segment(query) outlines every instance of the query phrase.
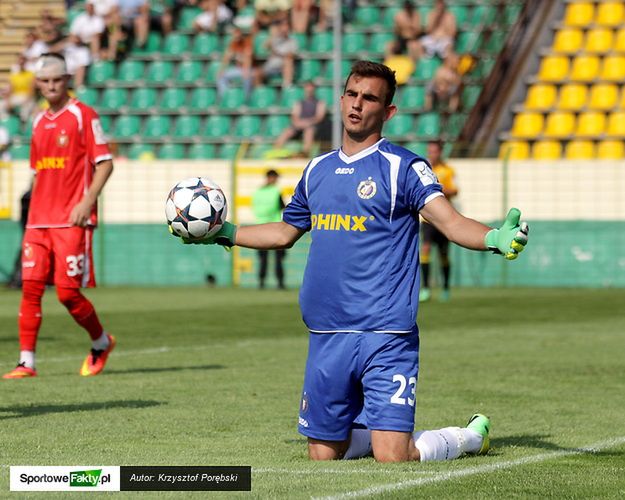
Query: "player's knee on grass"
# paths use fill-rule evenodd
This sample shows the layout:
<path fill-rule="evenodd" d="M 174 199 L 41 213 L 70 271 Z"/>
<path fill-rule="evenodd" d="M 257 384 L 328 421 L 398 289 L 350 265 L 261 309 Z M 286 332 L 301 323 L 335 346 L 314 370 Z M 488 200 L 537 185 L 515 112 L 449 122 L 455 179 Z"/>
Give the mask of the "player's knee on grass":
<path fill-rule="evenodd" d="M 394 462 L 419 461 L 419 453 L 415 446 L 411 434 L 409 433 L 390 431 L 373 431 L 371 436 L 374 459 L 378 462 L 387 463 Z"/>
<path fill-rule="evenodd" d="M 324 461 L 341 459 L 347 450 L 349 445 L 349 441 L 322 441 L 309 438 L 308 441 L 308 450 L 309 458 L 314 461 Z"/>

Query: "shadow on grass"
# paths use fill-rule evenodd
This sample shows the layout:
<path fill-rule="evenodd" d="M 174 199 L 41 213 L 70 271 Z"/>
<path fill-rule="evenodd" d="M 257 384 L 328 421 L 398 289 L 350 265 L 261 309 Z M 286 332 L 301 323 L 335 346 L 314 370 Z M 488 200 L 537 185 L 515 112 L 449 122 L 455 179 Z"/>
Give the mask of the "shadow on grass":
<path fill-rule="evenodd" d="M 49 405 L 18 405 L 10 407 L 0 407 L 0 416 L 0 420 L 28 417 L 59 413 L 69 413 L 85 411 L 94 411 L 125 408 L 128 409 L 142 409 L 161 405 L 166 403 L 158 401 L 148 400 L 121 400 L 119 401 L 112 401 L 85 403 Z M 8 413 L 11 415 L 1 415 L 3 413 Z"/>
<path fill-rule="evenodd" d="M 540 449 L 554 451 L 572 451 L 576 448 L 563 447 L 546 440 L 552 436 L 545 434 L 537 434 L 535 435 L 505 436 L 491 439 L 491 448 L 495 448 L 495 455 L 498 449 L 510 447 L 520 447 Z"/>
<path fill-rule="evenodd" d="M 13 343 L 17 346 L 19 346 L 19 337 L 16 330 L 15 335 L 5 336 L 0 336 L 0 342 Z M 58 339 L 54 337 L 39 336 L 37 340 L 38 342 L 41 341 L 45 343 L 52 341 L 57 341 Z"/>
<path fill-rule="evenodd" d="M 200 365 L 196 366 L 157 367 L 151 368 L 146 367 L 142 368 L 135 368 L 123 370 L 113 370 L 115 369 L 106 370 L 106 375 L 112 375 L 136 373 L 148 373 L 171 372 L 190 370 L 210 370 L 223 369 L 226 367 L 222 365 Z"/>

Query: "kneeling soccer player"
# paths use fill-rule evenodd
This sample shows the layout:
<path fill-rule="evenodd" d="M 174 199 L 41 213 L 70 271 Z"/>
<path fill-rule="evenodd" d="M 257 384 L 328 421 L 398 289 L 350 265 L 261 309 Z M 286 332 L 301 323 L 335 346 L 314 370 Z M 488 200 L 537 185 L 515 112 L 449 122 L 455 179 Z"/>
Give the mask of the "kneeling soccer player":
<path fill-rule="evenodd" d="M 308 230 L 312 240 L 300 295 L 300 304 L 304 321 L 309 330 L 309 349 L 299 416 L 299 431 L 308 438 L 308 453 L 312 460 L 354 458 L 371 453 L 380 462 L 453 459 L 464 453 L 485 453 L 489 447 L 490 420 L 481 414 L 473 415 L 466 428 L 451 427 L 414 434 L 415 398 L 419 359 L 419 335 L 416 323 L 419 288 L 419 213 L 455 243 L 470 249 L 492 251 L 514 260 L 527 244 L 528 224 L 519 222 L 520 212 L 512 208 L 502 227 L 495 230 L 458 213 L 447 200 L 427 161 L 406 149 L 393 144 L 382 137 L 382 127 L 398 110 L 392 103 L 396 85 L 395 75 L 387 66 L 367 61 L 355 63 L 346 81 L 340 105 L 344 128 L 341 148 L 311 159 L 280 222 L 240 227 L 226 223 L 217 234 L 206 239 L 186 242 L 265 249 L 289 248 Z"/>

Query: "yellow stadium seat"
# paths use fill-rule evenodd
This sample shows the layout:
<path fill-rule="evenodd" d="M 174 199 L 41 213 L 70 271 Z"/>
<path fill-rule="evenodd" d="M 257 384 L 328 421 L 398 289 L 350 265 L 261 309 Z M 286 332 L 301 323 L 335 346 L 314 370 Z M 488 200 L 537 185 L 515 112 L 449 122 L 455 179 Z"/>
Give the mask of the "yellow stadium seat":
<path fill-rule="evenodd" d="M 603 140 L 605 141 L 600 141 L 597 147 L 597 158 L 602 159 L 620 159 L 625 158 L 625 142 L 622 140 Z"/>
<path fill-rule="evenodd" d="M 579 115 L 577 124 L 576 135 L 588 137 L 591 136 L 597 136 L 603 134 L 605 130 L 605 113 L 594 111 L 587 111 L 589 112 L 584 112 Z"/>
<path fill-rule="evenodd" d="M 592 141 L 584 140 L 573 140 L 568 143 L 565 148 L 565 158 L 573 160 L 578 159 L 591 159 L 595 157 L 594 145 Z"/>
<path fill-rule="evenodd" d="M 625 111 L 619 111 L 610 113 L 608 120 L 607 130 L 606 131 L 608 135 L 612 136 L 625 137 Z"/>
<path fill-rule="evenodd" d="M 532 148 L 532 158 L 539 160 L 552 160 L 561 158 L 562 154 L 562 147 L 560 141 L 548 140 L 544 140 L 535 142 Z"/>
<path fill-rule="evenodd" d="M 555 86 L 550 84 L 535 84 L 530 87 L 526 98 L 525 107 L 529 110 L 543 110 L 550 109 L 555 103 L 557 91 Z"/>
<path fill-rule="evenodd" d="M 582 30 L 575 28 L 564 28 L 555 33 L 553 45 L 553 50 L 557 52 L 566 53 L 573 53 L 577 52 L 581 49 L 583 42 L 583 34 Z"/>
<path fill-rule="evenodd" d="M 558 106 L 561 110 L 577 111 L 586 106 L 588 89 L 587 85 L 581 84 L 566 84 L 561 87 L 559 95 Z"/>
<path fill-rule="evenodd" d="M 569 59 L 564 56 L 546 56 L 541 61 L 538 76 L 539 80 L 547 82 L 556 82 L 561 81 L 567 78 L 569 70 Z"/>
<path fill-rule="evenodd" d="M 534 112 L 522 112 L 515 116 L 511 133 L 512 137 L 525 138 L 534 138 L 542 132 L 544 121 L 542 114 Z"/>
<path fill-rule="evenodd" d="M 607 2 L 599 2 L 597 8 L 595 22 L 596 24 L 615 27 L 625 22 L 625 6 L 622 1 L 609 1 Z"/>
<path fill-rule="evenodd" d="M 614 50 L 618 52 L 625 52 L 625 27 L 621 27 L 616 33 L 614 42 L 613 49 Z"/>
<path fill-rule="evenodd" d="M 617 105 L 618 97 L 618 87 L 614 84 L 596 84 L 591 87 L 590 92 L 589 107 L 592 109 L 604 110 L 605 111 L 611 110 Z"/>
<path fill-rule="evenodd" d="M 600 62 L 599 57 L 592 55 L 582 55 L 574 58 L 571 70 L 570 78 L 576 81 L 589 82 L 595 80 L 599 74 Z"/>
<path fill-rule="evenodd" d="M 564 19 L 564 23 L 569 26 L 585 26 L 589 24 L 593 21 L 594 13 L 594 7 L 592 3 L 588 2 L 580 2 L 578 3 L 569 3 L 566 7 Z"/>
<path fill-rule="evenodd" d="M 557 137 L 561 138 L 566 137 L 572 134 L 575 128 L 575 118 L 574 113 L 562 111 L 557 111 L 548 115 L 545 126 L 544 135 L 547 137 Z"/>
<path fill-rule="evenodd" d="M 602 69 L 600 77 L 602 79 L 610 81 L 621 82 L 625 79 L 625 56 L 621 55 L 609 55 L 604 58 Z"/>
<path fill-rule="evenodd" d="M 529 158 L 529 146 L 527 142 L 523 141 L 507 141 L 502 143 L 500 147 L 499 154 L 499 159 L 505 159 L 508 154 L 508 158 L 512 160 L 523 160 Z"/>
<path fill-rule="evenodd" d="M 596 53 L 606 53 L 613 49 L 614 39 L 613 30 L 606 28 L 596 28 L 588 31 L 586 36 L 585 47 L 584 47 L 587 52 Z"/>

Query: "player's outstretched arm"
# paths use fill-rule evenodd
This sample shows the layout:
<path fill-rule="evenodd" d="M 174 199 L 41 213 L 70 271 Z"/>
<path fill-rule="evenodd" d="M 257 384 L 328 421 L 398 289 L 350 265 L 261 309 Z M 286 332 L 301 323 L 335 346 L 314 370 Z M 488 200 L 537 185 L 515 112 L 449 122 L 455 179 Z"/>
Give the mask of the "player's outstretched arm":
<path fill-rule="evenodd" d="M 197 244 L 216 244 L 228 247 L 236 245 L 249 248 L 264 250 L 285 248 L 289 248 L 306 232 L 284 222 L 279 222 L 246 226 L 237 226 L 226 221 L 220 230 L 215 234 L 207 238 L 201 239 L 194 239 L 182 238 L 184 243 Z"/>
<path fill-rule="evenodd" d="M 437 197 L 425 205 L 421 211 L 422 215 L 432 223 L 452 241 L 463 247 L 475 250 L 489 250 L 502 255 L 508 260 L 512 260 L 518 257 L 518 253 L 523 250 L 528 240 L 529 226 L 524 222 L 520 222 L 520 211 L 514 208 L 510 210 L 503 225 L 497 229 L 491 228 L 479 222 L 461 215 L 444 197 Z"/>

